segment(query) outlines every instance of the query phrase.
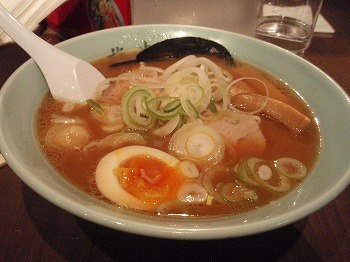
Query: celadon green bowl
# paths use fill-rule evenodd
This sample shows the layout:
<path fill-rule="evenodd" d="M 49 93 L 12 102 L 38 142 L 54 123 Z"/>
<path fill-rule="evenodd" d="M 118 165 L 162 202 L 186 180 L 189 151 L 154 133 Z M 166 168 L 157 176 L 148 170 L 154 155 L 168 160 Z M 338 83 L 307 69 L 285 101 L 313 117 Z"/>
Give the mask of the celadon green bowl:
<path fill-rule="evenodd" d="M 305 217 L 326 205 L 346 188 L 350 180 L 350 100 L 344 91 L 328 76 L 316 67 L 299 57 L 272 45 L 255 39 L 229 32 L 199 27 L 172 25 L 147 25 L 143 26 L 132 26 L 100 31 L 85 35 L 64 42 L 58 47 L 88 61 L 109 55 L 114 51 L 139 49 L 167 38 L 186 36 L 195 36 L 211 39 L 222 44 L 237 58 L 264 69 L 290 85 L 310 107 L 319 126 L 321 137 L 321 146 L 318 162 L 305 182 L 283 198 L 265 207 L 239 215 L 202 219 L 152 217 L 125 209 L 110 206 L 84 193 L 62 178 L 50 165 L 40 150 L 36 140 L 34 120 L 39 103 L 48 89 L 45 80 L 33 60 L 29 60 L 12 75 L 1 89 L 0 104 L 0 140 L 1 152 L 9 165 L 22 181 L 43 197 L 59 207 L 80 217 L 109 228 L 142 235 L 165 238 L 182 239 L 215 239 L 250 235 L 282 227 Z M 53 60 L 52 67 L 56 66 Z"/>

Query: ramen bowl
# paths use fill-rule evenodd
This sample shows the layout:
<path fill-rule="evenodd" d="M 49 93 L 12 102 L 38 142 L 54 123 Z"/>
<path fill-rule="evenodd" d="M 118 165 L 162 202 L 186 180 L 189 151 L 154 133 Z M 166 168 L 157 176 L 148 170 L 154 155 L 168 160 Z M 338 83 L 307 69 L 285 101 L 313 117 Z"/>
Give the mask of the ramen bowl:
<path fill-rule="evenodd" d="M 350 141 L 349 137 L 350 121 L 342 121 L 344 116 L 350 116 L 349 97 L 331 78 L 314 66 L 301 58 L 273 45 L 248 37 L 229 32 L 206 28 L 189 26 L 158 25 L 144 26 L 125 27 L 100 31 L 78 37 L 61 43 L 58 47 L 88 61 L 104 57 L 118 50 L 135 50 L 168 38 L 187 36 L 193 36 L 211 39 L 225 46 L 236 58 L 263 69 L 290 85 L 309 106 L 319 126 L 321 138 L 320 153 L 316 164 L 305 181 L 287 195 L 264 207 L 242 214 L 204 218 L 168 217 L 152 216 L 123 208 L 114 207 L 82 192 L 58 174 L 43 155 L 37 142 L 35 127 L 35 118 L 38 107 L 44 95 L 48 90 L 45 80 L 33 60 L 29 60 L 12 75 L 1 89 L 0 106 L 0 141 L 1 151 L 9 165 L 22 181 L 44 198 L 61 208 L 77 216 L 112 229 L 136 234 L 162 238 L 185 239 L 214 239 L 252 235 L 284 226 L 301 219 L 321 208 L 336 197 L 350 182 Z"/>

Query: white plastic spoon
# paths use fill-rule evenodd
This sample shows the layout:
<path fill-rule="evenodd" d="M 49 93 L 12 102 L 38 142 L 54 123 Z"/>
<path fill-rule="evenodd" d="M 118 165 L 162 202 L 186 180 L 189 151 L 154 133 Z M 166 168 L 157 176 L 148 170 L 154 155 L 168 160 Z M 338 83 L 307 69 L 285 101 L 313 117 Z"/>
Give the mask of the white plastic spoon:
<path fill-rule="evenodd" d="M 32 32 L 24 28 L 0 3 L 0 27 L 32 57 L 43 73 L 52 95 L 56 99 L 67 100 L 79 102 L 83 102 L 90 98 L 94 98 L 95 90 L 99 82 L 103 81 L 105 78 L 100 72 L 87 62 L 77 58 L 55 47 L 43 40 Z"/>

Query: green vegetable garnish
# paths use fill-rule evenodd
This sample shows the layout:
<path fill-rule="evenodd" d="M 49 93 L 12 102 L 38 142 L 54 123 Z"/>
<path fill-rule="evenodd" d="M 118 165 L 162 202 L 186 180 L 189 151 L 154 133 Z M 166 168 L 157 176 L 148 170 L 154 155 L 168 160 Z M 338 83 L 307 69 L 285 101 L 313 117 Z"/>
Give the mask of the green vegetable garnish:
<path fill-rule="evenodd" d="M 102 115 L 104 114 L 104 110 L 103 109 L 100 105 L 100 104 L 96 102 L 96 101 L 92 99 L 90 99 L 86 100 L 86 101 L 90 108 L 99 114 Z"/>
<path fill-rule="evenodd" d="M 212 112 L 217 113 L 218 111 L 216 106 L 212 98 L 210 101 L 210 105 Z"/>

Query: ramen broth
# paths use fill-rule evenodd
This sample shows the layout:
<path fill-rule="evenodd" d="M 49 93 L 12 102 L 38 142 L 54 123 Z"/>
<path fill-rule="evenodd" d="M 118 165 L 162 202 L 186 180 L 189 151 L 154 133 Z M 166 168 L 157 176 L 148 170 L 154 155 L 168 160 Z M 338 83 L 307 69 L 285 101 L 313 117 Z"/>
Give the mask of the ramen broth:
<path fill-rule="evenodd" d="M 230 67 L 218 58 L 210 57 L 217 65 L 226 70 L 236 79 L 242 77 L 253 77 L 262 80 L 270 90 L 270 97 L 289 105 L 308 117 L 311 121 L 307 129 L 302 132 L 295 134 L 283 124 L 262 113 L 256 114 L 259 120 L 259 128 L 264 137 L 266 146 L 262 148 L 242 139 L 232 146 L 225 140 L 225 151 L 222 159 L 217 164 L 197 165 L 199 176 L 195 178 L 180 178 L 169 183 L 181 185 L 186 179 L 192 183 L 197 182 L 202 185 L 209 182 L 201 178 L 205 172 L 213 176 L 212 172 L 224 173 L 214 179 L 223 179 L 218 183 L 213 184 L 213 193 L 209 190 L 203 195 L 207 198 L 203 201 L 191 202 L 178 200 L 168 197 L 173 203 L 182 202 L 176 209 L 184 207 L 184 211 L 168 212 L 176 214 L 196 217 L 243 213 L 266 205 L 281 197 L 289 192 L 304 180 L 307 174 L 301 178 L 288 178 L 289 187 L 285 190 L 271 190 L 271 188 L 246 182 L 240 173 L 241 169 L 249 168 L 249 163 L 259 158 L 259 170 L 268 169 L 268 175 L 275 172 L 276 160 L 285 157 L 301 161 L 309 173 L 317 159 L 320 143 L 318 128 L 310 111 L 305 103 L 293 91 L 288 85 L 266 73 L 239 60 L 234 67 Z M 51 96 L 47 95 L 42 102 L 38 110 L 37 119 L 37 125 L 38 139 L 42 149 L 48 160 L 63 177 L 82 190 L 95 197 L 114 205 L 119 205 L 101 193 L 97 185 L 95 176 L 97 166 L 102 158 L 112 151 L 122 147 L 133 145 L 135 140 L 127 141 L 119 145 L 100 147 L 93 147 L 83 150 L 84 146 L 94 141 L 99 141 L 114 132 L 101 130 L 101 122 L 94 116 L 93 109 L 88 105 L 76 107 L 71 110 L 62 111 L 63 106 L 67 106 L 61 101 L 54 100 Z M 55 124 L 69 121 L 77 120 L 88 132 L 87 136 L 83 131 L 82 141 L 72 148 L 61 147 L 49 144 L 47 136 L 48 130 Z M 133 70 L 139 66 L 138 64 L 126 64 L 122 66 L 110 67 L 111 64 L 121 60 L 125 60 L 134 54 L 122 54 L 109 56 L 91 63 L 107 77 L 112 77 Z M 142 134 L 142 147 L 159 149 L 170 155 L 169 145 L 173 133 L 165 136 L 157 136 L 151 132 L 154 128 L 153 126 L 150 131 L 139 130 L 131 133 Z M 250 86 L 259 94 L 264 95 L 265 91 L 260 82 L 250 79 L 246 79 L 236 84 L 241 87 Z M 147 62 L 147 66 L 166 68 L 175 62 L 175 60 Z M 231 196 L 238 187 L 239 194 L 245 195 L 232 200 Z M 220 184 L 228 184 L 220 193 L 216 192 Z M 155 210 L 147 211 L 153 214 L 159 214 L 163 212 Z M 229 193 L 228 197 L 217 201 L 216 196 L 222 197 Z M 142 162 L 149 163 L 144 159 L 134 159 L 135 162 Z M 130 133 L 130 129 L 124 126 L 121 130 Z M 254 181 L 260 180 L 265 183 L 263 179 L 253 177 Z M 154 160 L 151 156 L 148 161 L 151 165 Z M 130 164 L 131 158 L 123 164 Z M 279 182 L 270 182 L 276 186 Z M 149 209 L 140 207 L 140 211 Z M 69 120 L 62 122 L 61 118 Z"/>

